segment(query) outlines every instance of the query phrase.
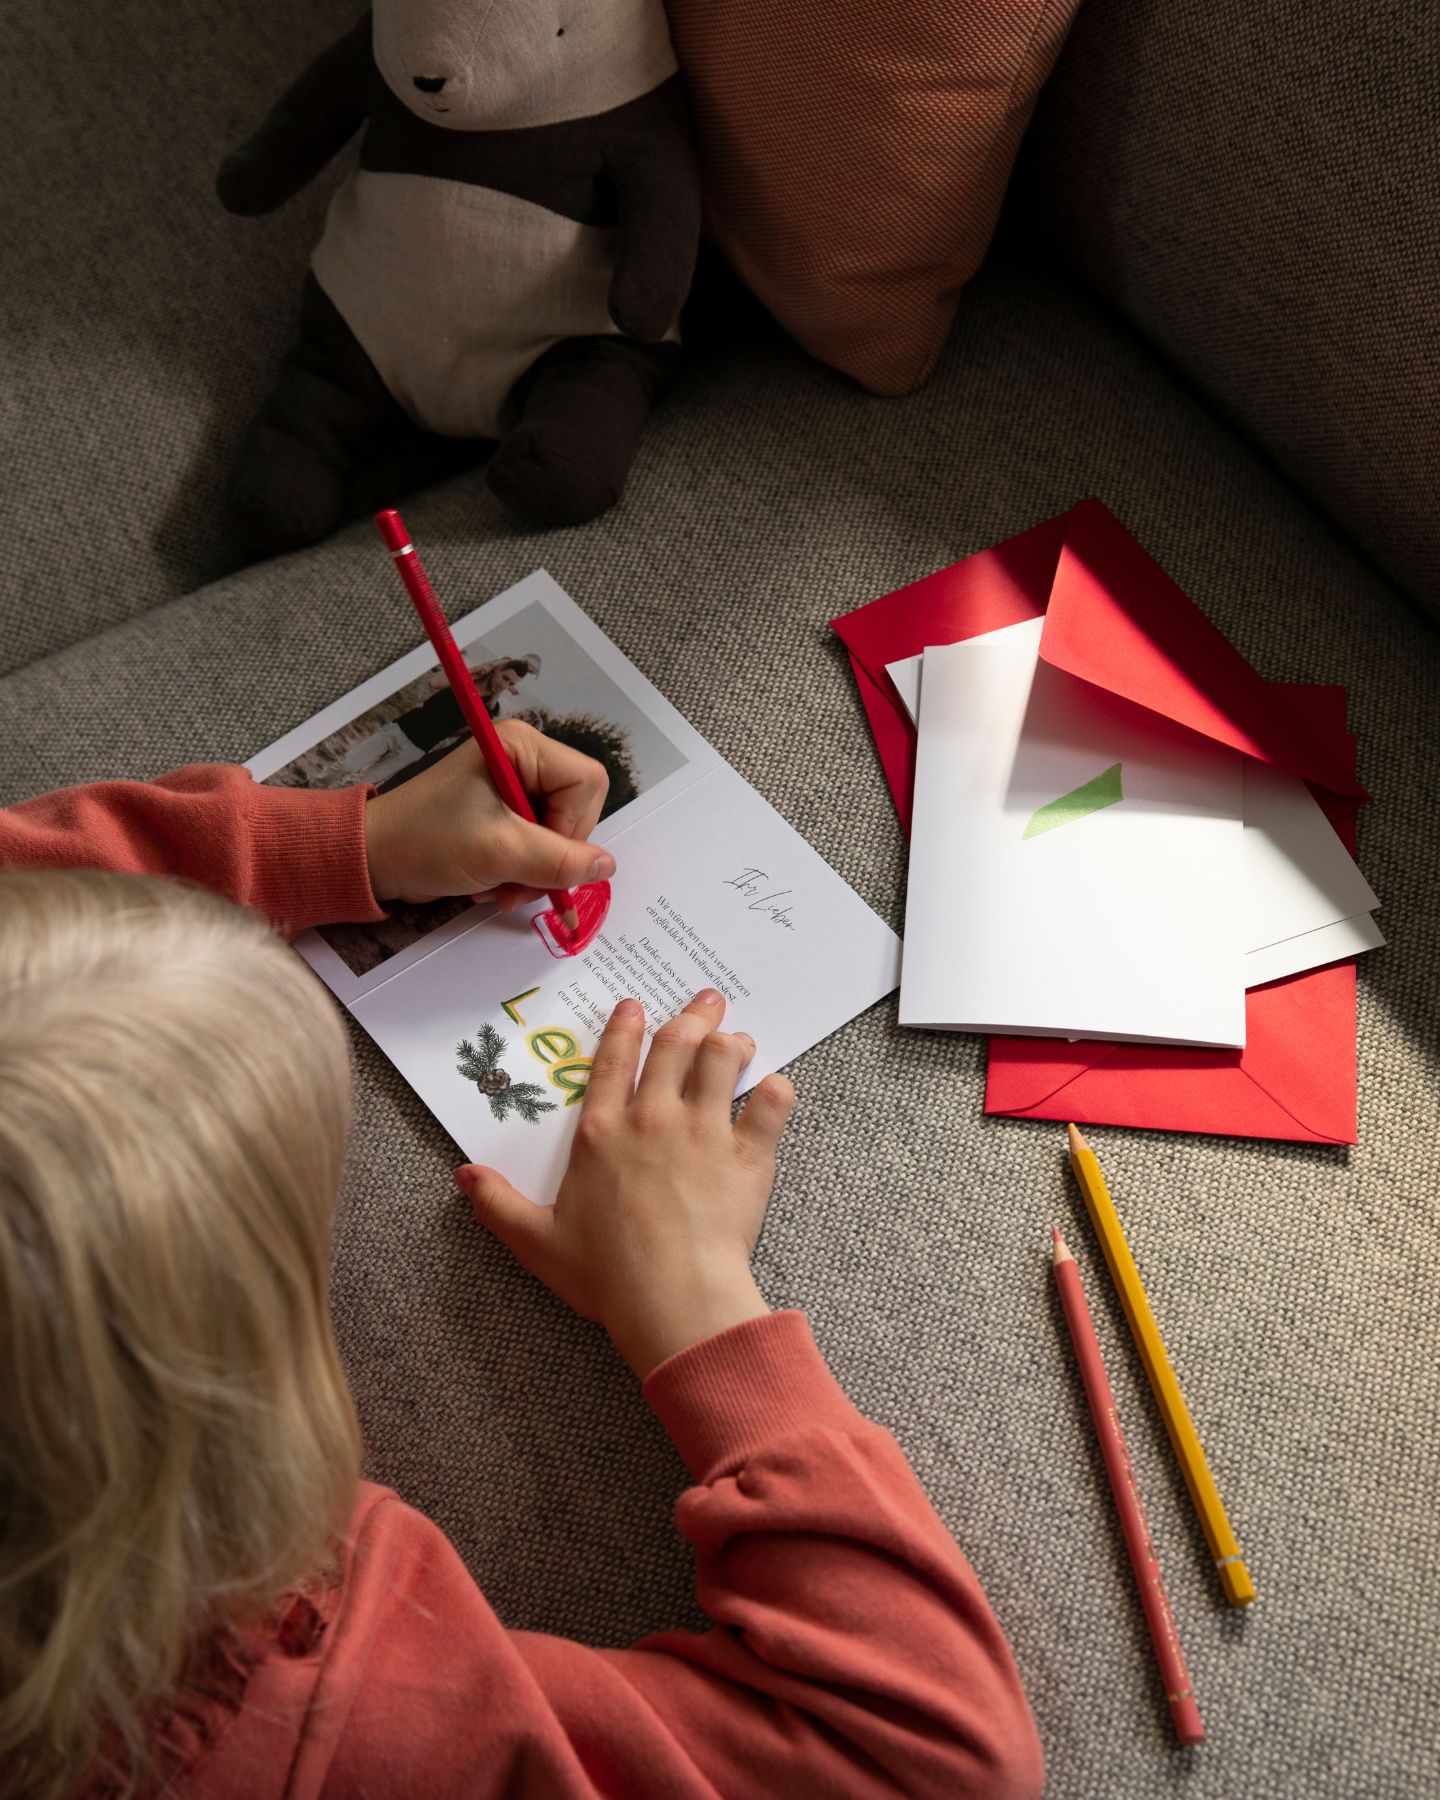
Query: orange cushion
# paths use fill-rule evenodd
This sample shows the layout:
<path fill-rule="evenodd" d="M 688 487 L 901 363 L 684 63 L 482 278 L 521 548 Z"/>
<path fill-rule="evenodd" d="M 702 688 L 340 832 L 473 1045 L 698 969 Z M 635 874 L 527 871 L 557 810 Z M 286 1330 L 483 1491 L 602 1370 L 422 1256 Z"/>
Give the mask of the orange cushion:
<path fill-rule="evenodd" d="M 1038 92 L 1058 53 L 1079 0 L 701 0 L 667 0 L 673 38 L 694 113 L 705 177 L 708 234 L 775 317 L 805 348 L 879 393 L 907 392 L 929 374 L 954 315 L 960 290 L 978 266 L 992 233 L 1014 156 Z"/>

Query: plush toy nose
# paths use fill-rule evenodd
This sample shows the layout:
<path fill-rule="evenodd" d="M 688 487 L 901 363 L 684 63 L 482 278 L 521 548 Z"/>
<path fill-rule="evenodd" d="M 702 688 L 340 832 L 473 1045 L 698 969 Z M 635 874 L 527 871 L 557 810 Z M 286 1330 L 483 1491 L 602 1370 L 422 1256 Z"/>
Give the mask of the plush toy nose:
<path fill-rule="evenodd" d="M 448 77 L 413 77 L 413 85 L 424 94 L 439 94 L 446 85 Z"/>

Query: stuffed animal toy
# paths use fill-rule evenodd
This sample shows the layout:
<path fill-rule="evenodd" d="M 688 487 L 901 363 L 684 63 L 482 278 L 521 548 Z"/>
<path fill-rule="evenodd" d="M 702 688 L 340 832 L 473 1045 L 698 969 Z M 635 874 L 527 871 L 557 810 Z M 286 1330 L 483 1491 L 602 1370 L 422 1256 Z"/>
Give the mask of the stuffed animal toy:
<path fill-rule="evenodd" d="M 503 501 L 536 524 L 581 523 L 619 499 L 654 395 L 678 355 L 676 322 L 693 274 L 699 231 L 699 175 L 662 0 L 376 0 L 371 13 L 308 68 L 250 141 L 226 159 L 216 186 L 227 209 L 250 216 L 274 210 L 311 181 L 363 124 L 358 165 L 335 195 L 304 286 L 299 332 L 273 392 L 248 432 L 230 483 L 229 501 L 257 548 L 272 554 L 318 540 L 341 523 L 353 481 L 414 425 L 451 439 L 497 441 L 486 478 Z"/>

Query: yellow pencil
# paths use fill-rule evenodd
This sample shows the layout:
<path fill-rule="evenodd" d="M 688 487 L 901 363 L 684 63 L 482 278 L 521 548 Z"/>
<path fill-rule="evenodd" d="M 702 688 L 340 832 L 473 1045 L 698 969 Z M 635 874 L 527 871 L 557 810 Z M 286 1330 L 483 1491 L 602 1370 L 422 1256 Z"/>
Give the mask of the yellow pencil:
<path fill-rule="evenodd" d="M 1074 1123 L 1068 1126 L 1071 1165 L 1099 1239 L 1107 1264 L 1199 1518 L 1226 1596 L 1233 1607 L 1252 1602 L 1255 1590 L 1215 1484 L 1188 1409 L 1155 1322 L 1141 1279 L 1095 1155 Z"/>

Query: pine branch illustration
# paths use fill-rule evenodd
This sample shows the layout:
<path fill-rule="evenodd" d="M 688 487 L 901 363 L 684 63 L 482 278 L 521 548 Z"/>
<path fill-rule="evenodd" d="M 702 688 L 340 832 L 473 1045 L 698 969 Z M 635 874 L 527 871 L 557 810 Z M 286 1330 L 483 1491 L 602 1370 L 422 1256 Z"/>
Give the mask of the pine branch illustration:
<path fill-rule="evenodd" d="M 487 1023 L 482 1025 L 477 1033 L 478 1045 L 465 1038 L 456 1046 L 457 1070 L 464 1079 L 471 1081 L 481 1080 L 496 1068 L 505 1051 L 505 1041 L 494 1027 Z"/>
<path fill-rule="evenodd" d="M 536 1083 L 516 1083 L 499 1093 L 487 1096 L 495 1119 L 504 1121 L 513 1109 L 526 1122 L 538 1122 L 540 1115 L 556 1109 L 555 1103 L 544 1100 L 544 1090 Z"/>
<path fill-rule="evenodd" d="M 541 1114 L 556 1110 L 555 1103 L 544 1099 L 544 1090 L 536 1084 L 530 1083 L 513 1084 L 509 1091 L 514 1099 L 515 1110 L 528 1122 L 536 1122 Z"/>

